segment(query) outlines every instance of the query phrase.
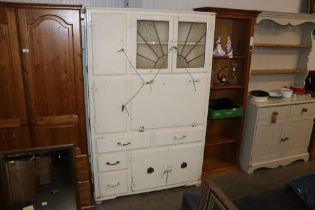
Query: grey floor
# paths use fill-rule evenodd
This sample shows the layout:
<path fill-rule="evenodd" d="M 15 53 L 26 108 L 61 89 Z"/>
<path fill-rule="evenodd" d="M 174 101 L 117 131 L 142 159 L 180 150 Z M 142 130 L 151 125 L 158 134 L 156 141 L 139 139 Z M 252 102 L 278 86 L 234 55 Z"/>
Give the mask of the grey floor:
<path fill-rule="evenodd" d="M 305 163 L 300 161 L 298 161 L 287 166 L 274 169 L 262 169 L 256 170 L 253 174 L 249 175 L 237 170 L 223 173 L 210 177 L 225 193 L 229 197 L 232 199 L 244 196 L 245 195 L 253 193 L 260 192 L 276 188 L 283 185 L 289 180 L 295 177 L 315 172 L 315 161 Z M 96 207 L 97 210 L 180 210 L 181 208 L 182 195 L 184 192 L 196 188 L 194 187 L 180 187 L 171 189 L 135 195 L 120 197 L 106 201 Z"/>

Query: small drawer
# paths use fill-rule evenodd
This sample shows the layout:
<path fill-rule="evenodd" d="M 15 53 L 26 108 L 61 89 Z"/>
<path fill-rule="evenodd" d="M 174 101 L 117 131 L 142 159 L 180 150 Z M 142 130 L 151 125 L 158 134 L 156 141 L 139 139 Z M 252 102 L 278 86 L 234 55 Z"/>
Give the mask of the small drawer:
<path fill-rule="evenodd" d="M 165 145 L 175 144 L 184 143 L 190 142 L 201 141 L 201 140 L 203 136 L 203 129 L 199 128 L 197 129 L 186 129 L 167 131 L 163 132 L 165 131 L 155 133 L 155 143 L 154 143 L 156 146 Z"/>
<path fill-rule="evenodd" d="M 289 114 L 290 106 L 275 106 L 277 107 L 260 108 L 259 107 L 257 116 L 258 120 L 269 120 L 271 123 L 277 121 L 277 119 L 281 119 L 286 117 Z"/>
<path fill-rule="evenodd" d="M 110 170 L 126 169 L 127 167 L 127 154 L 125 153 L 117 153 L 115 154 L 105 155 L 101 155 L 97 157 L 97 161 L 98 167 L 99 172 L 112 171 Z"/>
<path fill-rule="evenodd" d="M 293 105 L 291 106 L 290 115 L 291 116 L 303 116 L 313 114 L 315 113 L 315 103 L 306 103 L 308 104 L 303 104 Z"/>
<path fill-rule="evenodd" d="M 76 158 L 76 165 L 77 177 L 78 181 L 86 181 L 90 179 L 89 168 L 88 156 L 85 154 L 81 155 L 77 155 Z"/>
<path fill-rule="evenodd" d="M 79 200 L 81 206 L 88 205 L 92 204 L 93 202 L 91 187 L 90 181 L 85 181 L 83 182 L 78 182 Z"/>
<path fill-rule="evenodd" d="M 100 195 L 103 196 L 108 196 L 125 193 L 128 191 L 127 184 L 127 171 L 125 170 L 123 171 L 118 171 L 103 173 L 99 174 L 99 183 Z"/>
<path fill-rule="evenodd" d="M 151 135 L 149 134 L 143 134 L 143 135 L 123 136 L 96 139 L 96 149 L 97 153 L 102 153 L 106 152 L 119 151 L 131 149 L 135 149 L 149 147 L 150 145 L 151 139 Z"/>

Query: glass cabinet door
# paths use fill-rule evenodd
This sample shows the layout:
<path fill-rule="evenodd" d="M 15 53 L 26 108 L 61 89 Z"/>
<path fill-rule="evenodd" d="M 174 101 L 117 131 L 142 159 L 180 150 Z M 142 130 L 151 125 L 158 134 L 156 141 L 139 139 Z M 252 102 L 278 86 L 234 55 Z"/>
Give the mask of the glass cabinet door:
<path fill-rule="evenodd" d="M 200 69 L 204 69 L 206 65 L 207 53 L 206 51 L 207 47 L 207 22 L 199 22 L 179 21 L 177 25 L 178 25 L 177 34 L 177 50 L 176 69 L 185 68 L 191 68 L 195 70 Z"/>
<path fill-rule="evenodd" d="M 139 69 L 166 69 L 168 66 L 168 52 L 169 46 L 168 48 L 169 38 L 169 21 L 141 20 L 137 20 L 137 45 L 136 68 Z"/>

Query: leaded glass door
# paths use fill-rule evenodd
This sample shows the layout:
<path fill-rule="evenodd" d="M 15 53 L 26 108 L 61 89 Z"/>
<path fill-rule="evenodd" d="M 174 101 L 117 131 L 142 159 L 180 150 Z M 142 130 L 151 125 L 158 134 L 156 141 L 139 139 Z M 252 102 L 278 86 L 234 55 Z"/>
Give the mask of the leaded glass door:
<path fill-rule="evenodd" d="M 194 72 L 207 71 L 210 59 L 209 51 L 205 51 L 209 48 L 209 33 L 212 32 L 213 34 L 213 30 L 209 30 L 213 28 L 213 26 L 207 20 L 195 18 L 179 18 L 175 25 L 176 49 L 175 62 L 173 63 L 173 67 L 174 71 L 188 71 L 192 73 Z"/>
<path fill-rule="evenodd" d="M 135 53 L 133 55 L 133 59 L 134 67 L 141 73 L 154 73 L 159 72 L 161 73 L 170 72 L 172 62 L 172 58 L 171 41 L 172 43 L 171 35 L 173 32 L 173 17 L 139 16 L 134 16 L 132 22 L 133 20 L 133 32 L 132 30 L 133 37 L 132 48 Z"/>

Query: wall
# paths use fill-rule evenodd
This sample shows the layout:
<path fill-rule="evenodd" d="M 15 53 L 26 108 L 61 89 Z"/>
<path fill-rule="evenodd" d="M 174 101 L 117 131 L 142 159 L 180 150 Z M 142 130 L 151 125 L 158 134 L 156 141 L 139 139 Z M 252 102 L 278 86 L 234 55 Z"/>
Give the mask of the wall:
<path fill-rule="evenodd" d="M 306 4 L 307 0 L 2 0 L 0 1 L 15 2 L 42 3 L 52 3 L 59 4 L 57 3 L 74 4 L 81 4 L 85 6 L 92 6 L 115 7 L 123 7 L 129 5 L 129 7 L 140 8 L 154 9 L 171 10 L 182 10 L 191 11 L 193 8 L 200 7 L 210 6 L 215 7 L 222 7 L 229 8 L 244 9 L 264 11 L 292 12 L 306 12 Z"/>
<path fill-rule="evenodd" d="M 294 13 L 299 12 L 306 12 L 306 6 L 307 0 L 129 0 L 129 6 L 131 7 L 146 8 L 151 9 L 174 10 L 192 10 L 192 8 L 209 6 L 214 7 L 220 7 L 229 8 L 244 9 L 264 11 L 290 12 Z"/>

